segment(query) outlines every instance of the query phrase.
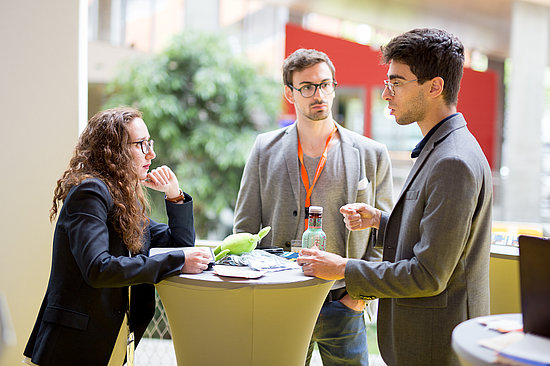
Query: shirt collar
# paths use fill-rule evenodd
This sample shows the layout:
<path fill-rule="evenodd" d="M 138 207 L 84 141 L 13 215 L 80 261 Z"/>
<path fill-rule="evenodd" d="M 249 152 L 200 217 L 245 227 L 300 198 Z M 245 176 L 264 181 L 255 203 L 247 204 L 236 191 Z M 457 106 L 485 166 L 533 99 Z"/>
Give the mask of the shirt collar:
<path fill-rule="evenodd" d="M 424 137 L 415 147 L 412 151 L 411 154 L 411 158 L 417 158 L 420 154 L 422 150 L 431 136 L 435 133 L 440 126 L 443 125 L 446 121 L 455 116 L 459 113 L 455 113 L 448 116 L 441 121 L 430 130 Z"/>

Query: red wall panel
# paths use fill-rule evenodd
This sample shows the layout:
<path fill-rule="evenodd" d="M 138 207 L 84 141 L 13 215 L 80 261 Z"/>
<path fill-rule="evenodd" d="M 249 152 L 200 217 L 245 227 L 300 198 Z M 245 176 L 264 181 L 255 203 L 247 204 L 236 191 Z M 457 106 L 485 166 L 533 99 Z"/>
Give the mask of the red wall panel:
<path fill-rule="evenodd" d="M 336 69 L 336 79 L 341 86 L 362 87 L 365 91 L 365 116 L 364 127 L 365 135 L 370 136 L 371 126 L 371 89 L 374 85 L 379 88 L 383 88 L 383 80 L 386 79 L 387 66 L 380 63 L 380 54 L 379 50 L 353 42 L 305 30 L 298 26 L 287 23 L 286 30 L 285 57 L 299 48 L 313 48 L 327 53 L 334 64 Z M 498 134 L 496 133 L 497 91 L 497 74 L 491 71 L 483 72 L 478 72 L 465 68 L 459 96 L 458 111 L 464 114 L 469 128 L 480 144 L 492 168 L 493 166 Z M 294 114 L 294 107 L 287 103 L 286 110 L 289 114 Z"/>
<path fill-rule="evenodd" d="M 459 112 L 463 113 L 468 124 L 468 128 L 476 138 L 481 146 L 492 168 L 494 168 L 496 147 L 501 145 L 498 139 L 500 135 L 496 130 L 497 94 L 497 74 L 493 71 L 479 72 L 466 68 L 462 79 L 457 108 Z"/>

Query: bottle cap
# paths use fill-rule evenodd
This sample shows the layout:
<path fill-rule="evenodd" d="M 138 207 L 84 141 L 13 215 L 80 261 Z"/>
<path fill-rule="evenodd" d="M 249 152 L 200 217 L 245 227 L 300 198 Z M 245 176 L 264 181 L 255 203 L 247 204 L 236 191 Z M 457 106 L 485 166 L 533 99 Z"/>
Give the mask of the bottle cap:
<path fill-rule="evenodd" d="M 319 206 L 310 206 L 309 209 L 309 213 L 323 214 L 323 207 Z"/>

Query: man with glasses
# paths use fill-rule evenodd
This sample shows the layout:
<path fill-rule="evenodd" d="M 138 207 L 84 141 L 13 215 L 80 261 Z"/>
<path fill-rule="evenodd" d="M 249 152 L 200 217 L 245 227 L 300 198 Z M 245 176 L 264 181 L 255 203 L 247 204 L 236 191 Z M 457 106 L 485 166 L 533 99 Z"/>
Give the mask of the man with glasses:
<path fill-rule="evenodd" d="M 351 230 L 378 228 L 377 244 L 384 245 L 383 262 L 375 263 L 304 249 L 297 263 L 303 265 L 304 273 L 327 279 L 345 279 L 348 293 L 354 298 L 380 297 L 378 317 L 378 333 L 379 347 L 384 361 L 389 365 L 461 365 L 451 346 L 451 333 L 455 326 L 465 320 L 489 313 L 489 261 L 492 218 L 492 185 L 489 165 L 478 143 L 468 130 L 463 115 L 457 112 L 458 93 L 463 72 L 464 48 L 458 39 L 442 30 L 432 29 L 415 29 L 394 38 L 382 50 L 384 63 L 389 64 L 387 85 L 382 95 L 397 123 L 401 125 L 417 124 L 424 137 L 411 153 L 416 159 L 393 210 L 390 214 L 363 203 L 353 203 L 340 208 L 347 226 Z"/>
<path fill-rule="evenodd" d="M 284 95 L 287 101 L 294 105 L 297 118 L 292 125 L 258 136 L 247 162 L 243 175 L 235 212 L 234 231 L 256 233 L 261 227 L 272 226 L 271 232 L 262 241 L 263 246 L 278 246 L 291 251 L 291 241 L 298 240 L 299 244 L 305 228 L 307 208 L 312 205 L 323 207 L 323 228 L 327 236 L 326 250 L 346 257 L 377 260 L 381 258 L 380 252 L 373 248 L 370 230 L 348 233 L 338 209 L 347 202 L 363 202 L 388 212 L 392 206 L 392 183 L 390 159 L 385 146 L 342 127 L 332 118 L 332 107 L 335 96 L 335 69 L 331 61 L 325 53 L 309 49 L 298 49 L 283 62 Z M 306 361 L 308 365 L 315 342 L 317 342 L 324 365 L 367 365 L 368 357 L 364 316 L 365 301 L 352 299 L 347 293 L 344 281 L 337 281 L 324 303 L 314 331 Z"/>

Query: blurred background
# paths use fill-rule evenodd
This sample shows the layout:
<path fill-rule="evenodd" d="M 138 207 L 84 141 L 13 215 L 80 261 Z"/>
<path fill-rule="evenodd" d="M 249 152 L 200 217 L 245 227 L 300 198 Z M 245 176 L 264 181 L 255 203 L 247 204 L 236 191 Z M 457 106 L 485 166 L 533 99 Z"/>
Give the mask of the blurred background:
<path fill-rule="evenodd" d="M 385 143 L 391 152 L 397 186 L 410 168 L 409 150 L 422 138 L 416 126 L 398 127 L 385 111 L 385 103 L 380 97 L 386 70 L 379 62 L 378 48 L 394 35 L 415 27 L 440 27 L 458 36 L 467 48 L 466 70 L 459 99 L 459 110 L 464 113 L 474 134 L 482 146 L 495 175 L 495 220 L 545 222 L 550 216 L 549 148 L 550 136 L 547 120 L 548 9 L 543 1 L 378 1 L 152 0 L 88 0 L 88 117 L 106 106 L 132 104 L 143 110 L 159 147 L 157 163 L 167 163 L 176 167 L 185 187 L 196 196 L 198 232 L 201 238 L 217 239 L 231 231 L 233 209 L 241 172 L 255 133 L 291 123 L 294 119 L 293 108 L 282 101 L 281 64 L 286 55 L 300 47 L 318 48 L 326 52 L 335 64 L 339 84 L 334 112 L 336 119 L 346 127 Z"/>
<path fill-rule="evenodd" d="M 338 123 L 388 145 L 391 154 L 396 195 L 413 162 L 409 152 L 422 137 L 417 126 L 397 126 L 385 109 L 386 104 L 380 97 L 387 68 L 379 63 L 379 47 L 397 34 L 418 27 L 438 27 L 453 33 L 465 44 L 467 58 L 457 109 L 464 114 L 490 163 L 494 180 L 494 239 L 506 249 L 515 249 L 517 233 L 548 234 L 550 213 L 550 99 L 549 46 L 550 0 L 420 0 L 55 0 L 51 1 L 21 0 L 0 3 L 0 81 L 1 124 L 4 137 L 4 170 L 2 182 L 2 231 L 0 269 L 0 309 L 0 365 L 18 364 L 46 287 L 50 264 L 53 227 L 47 220 L 54 184 L 66 167 L 79 134 L 90 116 L 104 108 L 121 104 L 132 105 L 143 110 L 158 156 L 153 165 L 167 164 L 177 172 L 182 188 L 194 197 L 198 240 L 222 240 L 231 230 L 234 206 L 244 165 L 256 134 L 294 122 L 294 109 L 283 101 L 281 68 L 284 57 L 299 47 L 315 48 L 326 52 L 335 64 L 338 85 L 333 113 Z M 154 218 L 164 222 L 163 195 L 152 193 Z M 157 322 L 154 338 L 167 337 L 160 307 Z M 491 288 L 516 286 L 517 278 L 508 279 L 499 274 L 502 281 Z M 500 294 L 491 294 L 497 305 Z"/>

